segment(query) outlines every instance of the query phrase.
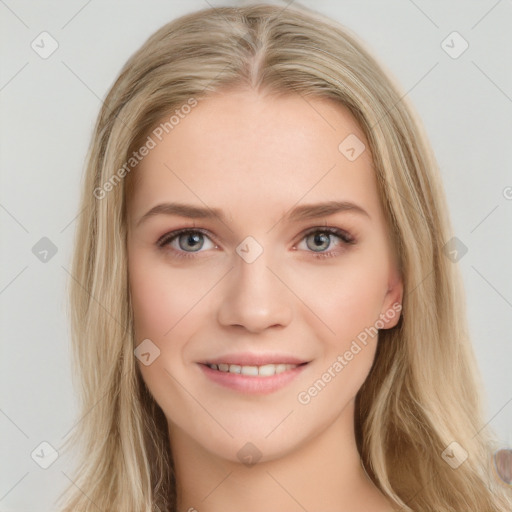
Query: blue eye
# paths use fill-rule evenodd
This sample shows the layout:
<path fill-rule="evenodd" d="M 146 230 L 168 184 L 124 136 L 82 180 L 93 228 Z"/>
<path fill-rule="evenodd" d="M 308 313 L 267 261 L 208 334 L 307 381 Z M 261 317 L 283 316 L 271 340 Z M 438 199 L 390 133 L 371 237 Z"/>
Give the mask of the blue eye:
<path fill-rule="evenodd" d="M 307 236 L 306 239 L 306 244 L 308 248 L 316 252 L 318 251 L 322 251 L 326 250 L 330 246 L 332 242 L 331 235 L 327 233 L 318 231 Z"/>
<path fill-rule="evenodd" d="M 180 249 L 186 251 L 190 250 L 194 252 L 198 251 L 203 247 L 204 243 L 204 236 L 202 233 L 192 232 L 184 233 L 177 236 L 176 240 L 177 240 Z"/>
<path fill-rule="evenodd" d="M 203 249 L 210 249 L 216 247 L 214 243 L 200 230 L 185 229 L 169 233 L 156 243 L 159 247 L 169 246 L 178 253 L 182 252 L 189 253 L 199 252 Z"/>
<path fill-rule="evenodd" d="M 315 228 L 307 233 L 302 240 L 305 241 L 306 248 L 315 253 L 319 253 L 318 256 L 332 251 L 327 251 L 338 238 L 338 245 L 343 244 L 347 245 L 355 243 L 354 239 L 347 233 L 336 228 Z M 300 243 L 297 247 L 300 249 L 304 249 Z"/>
<path fill-rule="evenodd" d="M 317 258 L 338 256 L 348 246 L 356 243 L 355 239 L 348 233 L 340 229 L 332 227 L 314 227 L 304 234 L 297 248 L 304 251 L 312 256 Z M 160 238 L 157 242 L 157 246 L 163 249 L 169 248 L 172 256 L 178 258 L 194 258 L 196 253 L 200 253 L 210 249 L 217 249 L 218 247 L 207 234 L 207 232 L 200 229 L 192 229 L 186 228 L 168 233 Z M 338 248 L 331 249 L 333 245 Z"/>

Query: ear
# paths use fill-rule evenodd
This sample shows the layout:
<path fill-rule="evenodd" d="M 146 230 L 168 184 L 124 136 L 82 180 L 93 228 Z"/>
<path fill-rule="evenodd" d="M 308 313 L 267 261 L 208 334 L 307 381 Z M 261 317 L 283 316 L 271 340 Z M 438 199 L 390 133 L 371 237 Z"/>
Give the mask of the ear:
<path fill-rule="evenodd" d="M 397 325 L 398 321 L 399 321 L 402 309 L 403 291 L 403 280 L 397 269 L 394 269 L 390 276 L 388 284 L 388 288 L 384 298 L 380 316 L 380 321 L 384 324 L 383 329 L 389 329 Z"/>

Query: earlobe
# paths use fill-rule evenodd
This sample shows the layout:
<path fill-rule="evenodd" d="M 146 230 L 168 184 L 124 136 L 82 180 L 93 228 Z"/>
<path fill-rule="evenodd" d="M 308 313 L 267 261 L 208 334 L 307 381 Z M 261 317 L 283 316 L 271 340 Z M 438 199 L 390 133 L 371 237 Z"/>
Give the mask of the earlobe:
<path fill-rule="evenodd" d="M 384 325 L 383 329 L 389 329 L 397 325 L 398 321 L 399 321 L 402 309 L 403 291 L 403 281 L 400 275 L 396 275 L 392 282 L 389 283 L 387 292 L 385 296 L 380 316 L 381 321 Z"/>

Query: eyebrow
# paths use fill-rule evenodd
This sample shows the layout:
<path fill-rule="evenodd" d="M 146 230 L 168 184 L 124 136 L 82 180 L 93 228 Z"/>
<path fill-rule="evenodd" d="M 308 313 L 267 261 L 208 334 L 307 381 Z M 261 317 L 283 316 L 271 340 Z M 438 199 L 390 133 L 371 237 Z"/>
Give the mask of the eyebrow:
<path fill-rule="evenodd" d="M 349 201 L 329 201 L 327 202 L 301 205 L 294 208 L 286 214 L 281 220 L 285 220 L 291 222 L 295 222 L 327 216 L 342 212 L 352 212 L 371 218 L 367 211 L 359 205 Z M 194 219 L 219 219 L 224 223 L 226 219 L 224 214 L 220 209 L 216 208 L 201 207 L 182 203 L 160 203 L 152 208 L 141 217 L 137 222 L 137 227 L 146 220 L 151 217 L 161 214 L 179 216 Z"/>

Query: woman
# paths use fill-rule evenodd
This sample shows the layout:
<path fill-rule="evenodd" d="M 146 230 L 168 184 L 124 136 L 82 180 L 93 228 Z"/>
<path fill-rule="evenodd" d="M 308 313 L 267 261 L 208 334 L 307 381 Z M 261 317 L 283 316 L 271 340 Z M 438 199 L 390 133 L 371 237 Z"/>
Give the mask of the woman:
<path fill-rule="evenodd" d="M 80 370 L 83 418 L 72 436 L 82 447 L 82 462 L 62 510 L 165 511 L 209 510 L 434 511 L 510 511 L 511 495 L 491 470 L 491 435 L 477 429 L 483 424 L 473 356 L 469 342 L 459 276 L 444 247 L 452 235 L 443 191 L 433 156 L 409 105 L 372 57 L 339 24 L 304 10 L 258 4 L 241 8 L 206 9 L 180 18 L 162 27 L 129 59 L 102 106 L 89 153 L 71 284 L 75 364 Z"/>

